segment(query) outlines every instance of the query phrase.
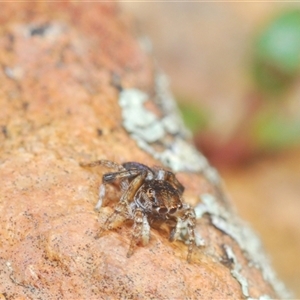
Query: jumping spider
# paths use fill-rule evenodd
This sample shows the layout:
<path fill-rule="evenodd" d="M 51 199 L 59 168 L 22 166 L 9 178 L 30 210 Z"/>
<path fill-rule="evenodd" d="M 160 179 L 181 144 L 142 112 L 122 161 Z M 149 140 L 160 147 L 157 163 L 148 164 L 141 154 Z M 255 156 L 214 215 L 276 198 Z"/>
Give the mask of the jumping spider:
<path fill-rule="evenodd" d="M 130 257 L 133 253 L 135 247 L 140 241 L 144 246 L 149 242 L 150 232 L 150 226 L 156 221 L 174 224 L 170 236 L 170 242 L 179 239 L 182 233 L 183 228 L 187 228 L 188 252 L 187 259 L 190 263 L 193 249 L 195 245 L 195 236 L 194 232 L 195 222 L 195 214 L 193 209 L 187 204 L 183 202 L 182 196 L 184 188 L 172 172 L 159 167 L 151 168 L 138 162 L 127 162 L 120 165 L 114 162 L 106 160 L 100 160 L 89 163 L 82 163 L 81 166 L 86 167 L 94 167 L 100 165 L 105 167 L 115 169 L 114 173 L 105 173 L 102 179 L 102 183 L 99 190 L 99 201 L 94 209 L 99 210 L 105 196 L 107 184 L 117 183 L 123 192 L 117 205 L 115 206 L 114 211 L 106 220 L 103 227 L 99 231 L 96 238 L 99 238 L 103 231 L 108 230 L 113 228 L 113 223 L 118 216 L 128 219 L 132 219 L 134 223 L 132 237 L 127 257 Z"/>

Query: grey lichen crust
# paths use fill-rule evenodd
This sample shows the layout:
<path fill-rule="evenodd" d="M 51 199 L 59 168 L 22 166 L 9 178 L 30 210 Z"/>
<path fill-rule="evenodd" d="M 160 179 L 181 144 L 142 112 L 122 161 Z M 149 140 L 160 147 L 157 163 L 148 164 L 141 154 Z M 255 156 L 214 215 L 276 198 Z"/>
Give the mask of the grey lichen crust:
<path fill-rule="evenodd" d="M 233 265 L 231 271 L 232 276 L 240 283 L 242 290 L 243 295 L 245 296 L 247 300 L 253 300 L 256 298 L 251 298 L 249 295 L 248 282 L 246 278 L 241 274 L 242 268 L 242 267 L 238 261 L 231 247 L 227 245 L 224 245 L 224 249 L 226 253 L 227 257 L 232 263 Z M 263 295 L 259 296 L 258 300 L 267 300 L 272 298 L 268 295 Z"/>
<path fill-rule="evenodd" d="M 123 125 L 142 149 L 149 153 L 176 172 L 181 171 L 199 172 L 203 173 L 206 178 L 215 185 L 219 183 L 219 177 L 217 171 L 209 165 L 208 160 L 189 143 L 190 133 L 185 129 L 174 101 L 167 88 L 167 82 L 164 75 L 158 74 L 156 80 L 156 96 L 151 100 L 147 94 L 137 89 L 125 89 L 120 92 L 119 103 L 122 108 Z M 153 112 L 146 109 L 145 105 L 147 101 L 153 101 L 163 114 L 159 117 Z"/>
<path fill-rule="evenodd" d="M 251 228 L 235 214 L 229 211 L 219 204 L 214 196 L 210 194 L 204 194 L 200 195 L 201 202 L 195 208 L 196 219 L 201 219 L 205 213 L 210 217 L 212 224 L 219 230 L 231 237 L 239 246 L 248 260 L 248 264 L 250 267 L 254 267 L 261 270 L 264 280 L 270 283 L 278 295 L 285 299 L 292 297 L 291 293 L 287 290 L 283 283 L 278 279 L 272 268 L 268 258 L 264 252 L 263 247 L 260 240 Z M 239 273 L 241 269 L 232 249 L 227 245 L 224 246 L 227 257 L 229 260 L 233 261 L 233 268 L 231 272 L 241 285 L 244 296 L 250 299 L 248 288 L 248 280 Z M 263 295 L 264 299 L 266 299 L 267 295 Z"/>
<path fill-rule="evenodd" d="M 190 142 L 190 134 L 184 126 L 176 105 L 174 100 L 168 89 L 168 82 L 166 78 L 161 72 L 156 75 L 156 83 L 155 96 L 151 98 L 144 92 L 140 90 L 131 88 L 121 90 L 119 97 L 119 103 L 122 109 L 123 126 L 130 134 L 132 138 L 136 141 L 140 148 L 147 152 L 175 172 L 189 172 L 200 173 L 211 183 L 215 190 L 215 195 L 208 194 L 200 195 L 201 202 L 195 209 L 196 216 L 199 220 L 205 213 L 209 215 L 212 223 L 215 227 L 235 240 L 240 247 L 244 252 L 249 262 L 249 265 L 257 268 L 261 270 L 265 280 L 271 284 L 279 296 L 283 298 L 291 297 L 291 295 L 282 283 L 277 278 L 264 252 L 260 241 L 250 227 L 241 221 L 234 213 L 230 212 L 226 205 L 228 202 L 223 192 L 221 185 L 221 181 L 217 171 L 212 167 L 204 156 L 199 152 L 195 148 Z M 224 248 L 228 258 L 233 262 L 231 271 L 233 276 L 241 285 L 243 294 L 247 299 L 251 299 L 248 289 L 248 280 L 239 273 L 241 267 L 235 257 L 233 250 L 226 244 Z M 145 107 L 148 101 L 155 105 L 160 111 L 160 116 Z M 201 246 L 206 242 L 201 239 L 201 233 L 196 233 L 196 243 Z M 260 299 L 268 299 L 269 295 L 261 295 Z"/>

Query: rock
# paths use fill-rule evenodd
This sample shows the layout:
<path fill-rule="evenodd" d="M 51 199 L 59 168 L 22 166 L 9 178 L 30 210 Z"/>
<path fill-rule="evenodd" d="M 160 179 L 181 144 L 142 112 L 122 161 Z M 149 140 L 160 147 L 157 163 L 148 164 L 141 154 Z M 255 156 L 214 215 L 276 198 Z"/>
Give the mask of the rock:
<path fill-rule="evenodd" d="M 0 19 L 2 33 L 0 40 L 1 83 L 0 100 L 1 105 L 0 118 L 0 176 L 1 180 L 0 197 L 0 290 L 2 299 L 97 299 L 101 298 L 160 299 L 273 298 L 284 297 L 288 294 L 275 276 L 264 255 L 259 241 L 249 228 L 237 217 L 222 189 L 218 174 L 201 154 L 197 152 L 189 142 L 189 137 L 181 122 L 164 78 L 155 68 L 154 64 L 131 33 L 129 24 L 117 5 L 110 3 L 64 3 L 55 2 L 31 3 L 8 3 L 1 8 Z M 117 229 L 108 231 L 99 239 L 95 239 L 96 234 L 117 201 L 118 194 L 109 189 L 108 201 L 98 213 L 94 211 L 102 174 L 108 171 L 104 168 L 90 169 L 80 167 L 79 162 L 108 159 L 118 162 L 137 161 L 150 166 L 162 164 L 178 172 L 178 177 L 186 189 L 184 195 L 185 201 L 195 206 L 198 219 L 196 230 L 199 247 L 195 250 L 190 265 L 186 260 L 187 247 L 183 241 L 168 242 L 168 226 L 151 230 L 150 242 L 146 247 L 138 246 L 130 258 L 126 257 L 132 232 L 132 222 L 123 222 Z M 146 125 L 132 126 L 135 106 L 148 116 Z M 127 115 L 122 105 L 124 93 L 131 99 L 133 95 L 144 93 L 142 102 L 137 98 L 126 103 Z M 151 140 L 144 136 L 142 130 L 150 130 Z M 155 128 L 160 128 L 160 135 L 154 135 Z"/>

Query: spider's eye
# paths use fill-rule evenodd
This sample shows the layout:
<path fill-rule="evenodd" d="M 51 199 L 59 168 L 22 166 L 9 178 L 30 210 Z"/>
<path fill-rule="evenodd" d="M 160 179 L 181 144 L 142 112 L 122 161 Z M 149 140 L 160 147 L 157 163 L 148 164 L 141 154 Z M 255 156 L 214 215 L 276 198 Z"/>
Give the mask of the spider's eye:
<path fill-rule="evenodd" d="M 158 213 L 161 214 L 166 214 L 168 211 L 169 210 L 165 207 L 161 207 L 157 209 Z"/>
<path fill-rule="evenodd" d="M 172 214 L 174 214 L 176 212 L 177 208 L 175 207 L 170 209 L 169 208 L 169 213 Z"/>
<path fill-rule="evenodd" d="M 182 204 L 178 204 L 177 208 L 180 209 L 182 208 Z"/>

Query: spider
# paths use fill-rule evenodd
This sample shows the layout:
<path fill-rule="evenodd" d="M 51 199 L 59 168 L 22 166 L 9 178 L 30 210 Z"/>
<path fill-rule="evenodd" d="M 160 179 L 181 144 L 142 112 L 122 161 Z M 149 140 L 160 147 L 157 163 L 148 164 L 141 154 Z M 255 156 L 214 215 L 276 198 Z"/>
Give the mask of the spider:
<path fill-rule="evenodd" d="M 120 165 L 114 162 L 106 160 L 100 160 L 89 163 L 81 163 L 81 167 L 94 167 L 99 165 L 116 170 L 115 172 L 103 174 L 102 183 L 99 189 L 99 199 L 95 207 L 95 211 L 101 208 L 106 192 L 106 185 L 116 183 L 121 187 L 122 194 L 112 213 L 106 220 L 103 227 L 97 233 L 96 238 L 100 237 L 103 231 L 109 230 L 113 228 L 113 224 L 117 217 L 133 220 L 133 232 L 127 256 L 128 258 L 133 254 L 135 246 L 141 242 L 144 247 L 149 241 L 150 235 L 150 226 L 155 222 L 170 223 L 174 224 L 169 238 L 170 242 L 180 239 L 185 227 L 188 241 L 188 250 L 187 261 L 190 262 L 195 242 L 195 236 L 194 229 L 196 220 L 194 210 L 187 204 L 183 202 L 182 196 L 184 189 L 183 185 L 178 181 L 174 173 L 163 168 L 156 166 L 152 168 L 137 162 L 127 162 Z"/>

